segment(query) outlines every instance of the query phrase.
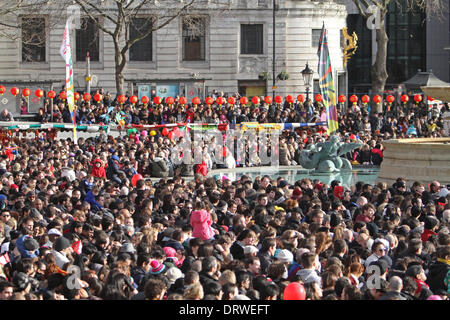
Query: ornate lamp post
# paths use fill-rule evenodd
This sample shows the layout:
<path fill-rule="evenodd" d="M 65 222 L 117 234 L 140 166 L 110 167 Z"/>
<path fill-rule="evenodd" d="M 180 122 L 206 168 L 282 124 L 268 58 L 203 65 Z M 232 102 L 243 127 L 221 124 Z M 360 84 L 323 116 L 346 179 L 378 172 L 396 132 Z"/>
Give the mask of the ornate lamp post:
<path fill-rule="evenodd" d="M 306 101 L 308 101 L 309 95 L 309 89 L 311 85 L 312 77 L 312 76 L 314 72 L 311 68 L 310 70 L 308 63 L 307 62 L 305 69 L 301 71 L 301 73 L 303 78 L 304 84 L 306 88 Z"/>

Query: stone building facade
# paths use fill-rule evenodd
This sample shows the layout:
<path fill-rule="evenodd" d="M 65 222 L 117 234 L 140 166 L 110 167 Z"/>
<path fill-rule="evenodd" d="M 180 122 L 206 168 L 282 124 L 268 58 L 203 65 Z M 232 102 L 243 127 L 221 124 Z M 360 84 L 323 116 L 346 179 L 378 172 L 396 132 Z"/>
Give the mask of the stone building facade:
<path fill-rule="evenodd" d="M 141 95 L 149 95 L 151 90 L 156 90 L 156 94 L 161 96 L 174 94 L 205 97 L 215 89 L 230 94 L 237 92 L 249 96 L 273 93 L 283 95 L 305 93 L 305 87 L 301 73 L 307 62 L 314 71 L 315 86 L 310 91 L 317 90 L 317 46 L 323 22 L 327 31 L 335 84 L 338 93 L 346 93 L 346 77 L 343 65 L 343 51 L 341 45 L 341 29 L 346 26 L 347 11 L 345 6 L 336 1 L 282 0 L 229 0 L 229 8 L 220 12 L 207 6 L 197 8 L 204 18 L 205 32 L 195 45 L 184 38 L 189 36 L 189 30 L 184 30 L 181 16 L 165 27 L 154 32 L 147 44 L 150 57 L 140 57 L 139 52 L 134 56 L 148 61 L 134 61 L 130 56 L 124 73 L 127 89 Z M 38 87 L 48 89 L 52 86 L 58 90 L 63 86 L 65 74 L 65 64 L 59 53 L 65 21 L 61 18 L 61 24 L 50 28 L 46 27 L 45 49 L 37 62 L 25 61 L 21 40 L 14 41 L 0 37 L 0 83 L 9 87 L 15 81 L 28 83 L 31 90 Z M 90 69 L 93 76 L 90 89 L 103 88 L 115 96 L 114 47 L 110 37 L 99 30 L 96 52 L 91 55 Z M 80 56 L 84 49 L 79 47 L 87 41 L 73 29 L 71 40 L 74 59 L 74 79 L 75 89 L 81 92 L 86 91 L 86 58 Z M 273 90 L 273 30 L 275 30 L 275 79 L 282 70 L 290 77 L 286 80 L 276 80 Z M 276 2 L 275 19 L 275 28 L 273 28 L 273 6 Z M 187 54 L 186 47 L 193 45 L 192 52 Z M 267 78 L 260 76 L 266 71 Z"/>

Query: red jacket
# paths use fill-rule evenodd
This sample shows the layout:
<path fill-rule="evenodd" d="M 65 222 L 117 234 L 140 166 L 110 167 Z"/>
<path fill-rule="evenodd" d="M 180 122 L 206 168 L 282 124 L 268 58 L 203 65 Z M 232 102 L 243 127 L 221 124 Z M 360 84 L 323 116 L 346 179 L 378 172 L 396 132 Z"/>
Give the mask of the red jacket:
<path fill-rule="evenodd" d="M 421 238 L 422 242 L 426 242 L 432 234 L 433 235 L 437 235 L 437 233 L 432 231 L 428 229 L 424 229 L 424 232 L 422 233 Z"/>
<path fill-rule="evenodd" d="M 212 238 L 215 234 L 211 227 L 212 222 L 211 218 L 210 213 L 205 210 L 196 210 L 192 212 L 190 219 L 190 223 L 193 228 L 192 236 L 197 238 L 201 238 L 203 240 L 207 240 Z"/>
<path fill-rule="evenodd" d="M 92 167 L 91 174 L 95 177 L 102 178 L 106 178 L 106 172 L 104 167 L 103 167 L 100 159 L 98 159 L 94 161 L 93 169 Z M 98 162 L 101 164 L 100 167 L 98 167 L 94 164 Z"/>

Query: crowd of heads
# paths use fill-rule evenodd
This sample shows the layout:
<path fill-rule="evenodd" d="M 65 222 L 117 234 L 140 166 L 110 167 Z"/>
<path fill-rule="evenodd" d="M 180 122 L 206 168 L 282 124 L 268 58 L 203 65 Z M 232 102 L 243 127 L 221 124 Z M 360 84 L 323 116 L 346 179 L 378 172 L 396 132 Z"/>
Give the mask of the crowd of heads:
<path fill-rule="evenodd" d="M 92 100 L 87 102 L 80 99 L 75 113 L 77 124 L 103 124 L 118 123 L 122 120 L 125 125 L 136 125 L 178 123 L 238 124 L 245 122 L 272 123 L 305 123 L 322 122 L 325 110 L 322 104 L 310 99 L 303 102 L 288 103 L 284 99 L 282 104 L 266 104 L 262 95 L 260 105 L 251 104 L 241 105 L 239 93 L 227 94 L 213 90 L 210 95 L 214 102 L 211 106 L 202 101 L 199 105 L 193 105 L 191 100 L 185 106 L 179 103 L 179 96 L 174 97 L 174 104 L 168 105 L 164 99 L 157 105 L 152 101 L 156 94 L 154 89 L 149 97 L 149 103 L 144 104 L 140 101 L 135 104 L 130 103 L 131 92 L 126 93 L 127 102 L 121 104 L 109 92 L 99 89 L 92 93 L 91 97 L 98 93 L 103 97 L 99 102 Z M 337 108 L 340 135 L 345 142 L 360 141 L 363 145 L 349 156 L 349 160 L 362 164 L 380 165 L 377 154 L 382 156 L 383 140 L 396 138 L 427 137 L 440 137 L 445 136 L 443 113 L 449 109 L 448 104 L 439 105 L 435 103 L 427 104 L 423 101 L 415 103 L 412 98 L 407 103 L 395 102 L 391 104 L 382 101 L 382 112 L 377 112 L 376 107 L 369 104 L 363 104 L 360 99 L 357 103 L 338 103 Z M 298 165 L 298 154 L 307 144 L 320 141 L 326 131 L 323 126 L 305 128 L 287 137 L 293 137 L 283 142 L 286 146 L 285 151 L 286 156 L 283 160 L 284 165 Z M 56 98 L 52 108 L 49 99 L 46 100 L 38 115 L 38 120 L 42 122 L 57 122 L 72 123 L 71 114 L 67 106 L 67 102 Z M 236 105 L 224 104 L 219 106 L 216 101 L 217 96 L 226 98 L 235 97 Z M 310 142 L 306 141 L 309 136 Z"/>
<path fill-rule="evenodd" d="M 375 185 L 360 183 L 348 188 L 336 180 L 328 184 L 306 178 L 291 184 L 281 177 L 263 175 L 253 178 L 243 175 L 234 180 L 195 173 L 190 179 L 176 174 L 158 179 L 148 179 L 147 164 L 151 166 L 158 150 L 143 142 L 136 144 L 129 136 L 115 139 L 103 133 L 95 138 L 79 138 L 77 145 L 70 139 L 63 140 L 18 138 L 4 145 L 15 149 L 13 153 L 1 156 L 0 167 L 1 248 L 0 257 L 1 274 L 0 295 L 1 299 L 106 299 L 264 300 L 294 297 L 313 300 L 404 299 L 445 299 L 448 294 L 450 248 L 449 219 L 449 187 L 432 180 L 429 185 L 417 181 L 410 185 L 401 177 L 393 184 L 379 183 Z M 141 179 L 133 180 L 137 173 L 142 175 Z"/>
<path fill-rule="evenodd" d="M 235 179 L 191 172 L 193 168 L 178 167 L 170 163 L 169 157 L 184 138 L 171 139 L 156 130 L 155 135 L 138 133 L 114 138 L 102 131 L 94 138 L 79 138 L 76 144 L 70 139 L 12 137 L 3 142 L 0 163 L 0 300 L 59 300 L 63 299 L 122 300 L 439 300 L 448 298 L 450 275 L 450 187 L 436 181 L 407 183 L 404 176 L 392 183 L 343 185 L 336 179 L 329 184 L 307 178 L 290 183 L 282 177 L 263 175 L 252 178 L 244 174 Z M 266 122 L 303 122 L 320 120 L 321 106 L 305 103 L 243 107 L 192 105 L 121 105 L 105 93 L 99 104 L 82 103 L 77 109 L 77 123 L 109 123 L 119 114 L 129 124 L 155 124 L 179 122 L 238 123 L 249 121 Z M 383 139 L 413 136 L 409 127 L 414 126 L 417 137 L 431 137 L 443 135 L 442 113 L 448 109 L 447 105 L 437 113 L 423 105 L 397 106 L 379 114 L 368 111 L 364 105 L 339 110 L 339 134 L 345 142 L 360 141 L 364 146 L 345 156 L 350 160 L 365 164 L 380 164 Z M 297 164 L 298 152 L 327 138 L 322 127 L 313 127 L 285 131 L 280 138 L 280 164 Z M 56 102 L 53 117 L 56 122 L 72 122 L 63 102 Z M 214 141 L 207 141 L 197 146 L 207 156 Z M 50 121 L 47 110 L 40 112 L 41 122 Z"/>

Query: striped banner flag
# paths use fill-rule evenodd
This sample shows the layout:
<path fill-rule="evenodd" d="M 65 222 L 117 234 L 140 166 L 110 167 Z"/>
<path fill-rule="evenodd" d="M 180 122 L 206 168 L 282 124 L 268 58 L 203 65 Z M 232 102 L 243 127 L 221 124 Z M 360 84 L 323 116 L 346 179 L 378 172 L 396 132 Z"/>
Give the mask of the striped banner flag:
<path fill-rule="evenodd" d="M 76 133 L 76 121 L 75 110 L 74 95 L 73 72 L 73 66 L 71 53 L 70 40 L 70 31 L 71 17 L 66 22 L 62 43 L 60 49 L 60 53 L 66 64 L 66 85 L 65 85 L 67 96 L 67 101 L 70 113 L 71 113 L 73 125 L 74 125 L 73 129 L 73 133 L 74 143 L 77 144 Z"/>
<path fill-rule="evenodd" d="M 338 130 L 338 122 L 336 104 L 336 95 L 334 87 L 333 75 L 327 40 L 326 30 L 323 23 L 322 31 L 319 42 L 318 51 L 319 61 L 318 66 L 319 82 L 320 92 L 322 96 L 326 112 L 327 128 L 327 134 L 330 135 L 334 132 Z"/>

